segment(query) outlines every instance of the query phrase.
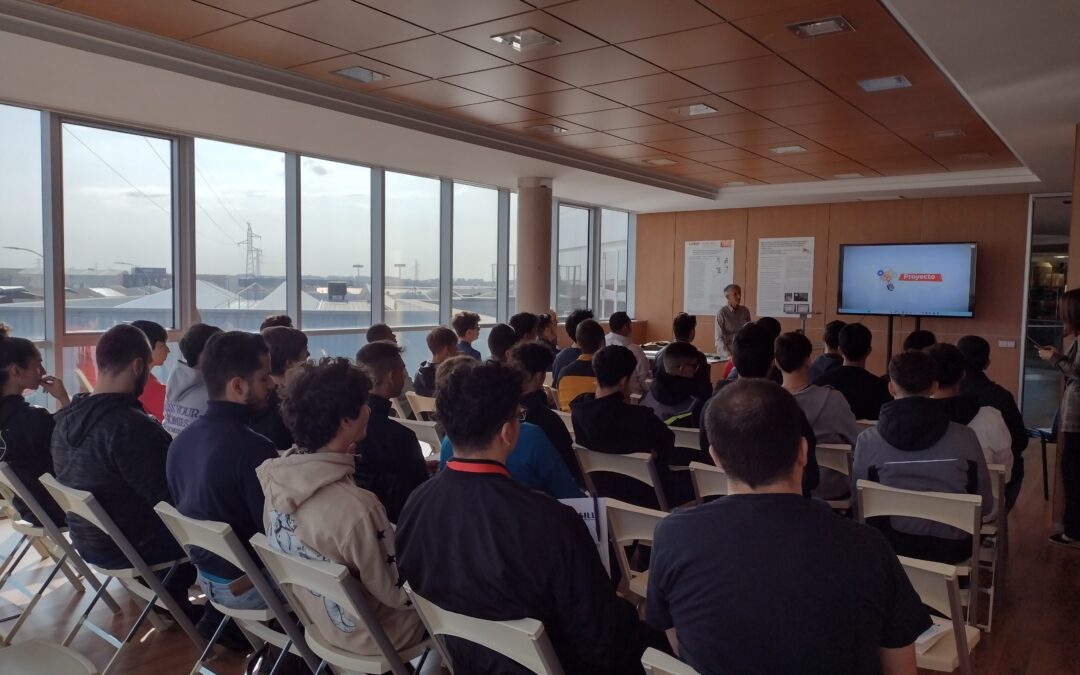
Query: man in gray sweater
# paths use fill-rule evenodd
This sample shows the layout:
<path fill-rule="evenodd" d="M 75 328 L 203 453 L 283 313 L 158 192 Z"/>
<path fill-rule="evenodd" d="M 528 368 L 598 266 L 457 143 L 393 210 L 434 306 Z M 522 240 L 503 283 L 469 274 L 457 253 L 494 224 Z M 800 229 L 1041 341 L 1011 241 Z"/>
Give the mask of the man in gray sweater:
<path fill-rule="evenodd" d="M 889 389 L 895 400 L 882 406 L 878 424 L 860 434 L 855 450 L 852 483 L 862 478 L 901 489 L 935 492 L 978 494 L 982 496 L 982 516 L 990 514 L 994 507 L 990 478 L 978 438 L 969 427 L 950 421 L 948 412 L 941 402 L 930 398 L 936 387 L 935 361 L 925 352 L 907 351 L 893 357 L 889 365 Z M 971 536 L 953 527 L 921 519 L 893 517 L 874 524 L 882 529 L 898 554 L 921 559 L 955 564 L 969 557 L 971 552 Z"/>

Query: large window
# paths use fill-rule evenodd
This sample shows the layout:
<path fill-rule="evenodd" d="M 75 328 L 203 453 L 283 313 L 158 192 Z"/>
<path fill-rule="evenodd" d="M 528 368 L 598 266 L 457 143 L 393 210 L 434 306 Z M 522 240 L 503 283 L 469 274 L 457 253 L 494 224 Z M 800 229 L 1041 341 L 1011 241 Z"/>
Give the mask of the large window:
<path fill-rule="evenodd" d="M 385 178 L 385 322 L 393 326 L 411 326 L 434 325 L 439 323 L 439 309 L 441 184 L 439 180 L 387 171 Z"/>
<path fill-rule="evenodd" d="M 66 329 L 70 331 L 103 331 L 114 325 L 139 318 L 152 320 L 169 327 L 174 326 L 172 260 L 173 246 L 172 171 L 172 142 L 166 139 L 66 123 L 62 125 Z"/>
<path fill-rule="evenodd" d="M 0 321 L 11 326 L 14 335 L 34 339 L 45 338 L 44 313 L 44 262 L 41 190 L 41 113 L 33 110 L 0 105 Z"/>
<path fill-rule="evenodd" d="M 284 313 L 286 309 L 285 180 L 284 153 L 196 138 L 195 147 L 196 250 L 197 278 L 195 292 L 196 302 L 202 321 L 229 330 L 256 330 L 267 315 Z"/>
<path fill-rule="evenodd" d="M 368 327 L 371 322 L 371 190 L 371 170 L 365 167 L 304 157 L 301 162 L 301 286 L 300 310 L 304 329 Z"/>
<path fill-rule="evenodd" d="M 602 209 L 601 215 L 598 315 L 605 318 L 617 311 L 627 311 L 628 242 L 629 226 L 629 214 L 625 212 Z"/>
<path fill-rule="evenodd" d="M 498 219 L 498 191 L 494 189 L 455 183 L 453 205 L 453 273 L 452 312 L 469 311 L 479 313 L 483 323 L 495 323 L 497 313 Z"/>
<path fill-rule="evenodd" d="M 556 310 L 559 316 L 564 316 L 574 309 L 588 306 L 588 270 L 591 210 L 584 208 L 564 204 L 559 206 L 556 299 Z"/>

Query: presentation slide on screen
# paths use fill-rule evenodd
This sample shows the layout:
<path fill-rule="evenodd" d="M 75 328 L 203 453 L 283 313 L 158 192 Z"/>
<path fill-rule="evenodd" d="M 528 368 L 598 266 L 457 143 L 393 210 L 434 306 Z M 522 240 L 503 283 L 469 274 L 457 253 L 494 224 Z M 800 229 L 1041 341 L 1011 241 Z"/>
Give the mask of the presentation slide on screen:
<path fill-rule="evenodd" d="M 841 301 L 840 312 L 855 314 L 926 315 L 971 317 L 969 305 L 972 288 L 972 257 L 974 253 L 973 244 L 941 244 L 937 245 L 906 245 L 848 246 L 843 251 Z"/>

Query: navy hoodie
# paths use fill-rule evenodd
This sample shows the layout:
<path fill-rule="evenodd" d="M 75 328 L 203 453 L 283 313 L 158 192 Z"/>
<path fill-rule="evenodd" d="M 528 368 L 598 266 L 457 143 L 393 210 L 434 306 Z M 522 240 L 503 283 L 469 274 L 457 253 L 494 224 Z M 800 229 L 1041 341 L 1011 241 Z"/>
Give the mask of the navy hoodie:
<path fill-rule="evenodd" d="M 51 436 L 55 425 L 52 415 L 47 409 L 31 405 L 20 395 L 0 396 L 0 461 L 8 463 L 27 490 L 41 505 L 55 524 L 62 527 L 65 523 L 65 515 L 37 479 L 44 473 L 54 473 L 50 448 Z M 21 518 L 36 525 L 41 525 L 23 501 L 16 496 L 13 504 Z"/>

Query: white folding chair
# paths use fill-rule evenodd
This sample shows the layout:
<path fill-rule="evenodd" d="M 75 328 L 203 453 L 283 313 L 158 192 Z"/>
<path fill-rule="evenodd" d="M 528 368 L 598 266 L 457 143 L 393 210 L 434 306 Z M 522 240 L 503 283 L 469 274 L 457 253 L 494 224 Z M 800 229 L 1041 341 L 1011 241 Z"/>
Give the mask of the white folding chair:
<path fill-rule="evenodd" d="M 573 426 L 571 413 L 555 409 L 554 411 L 559 417 L 562 421 L 572 436 L 574 435 L 574 430 Z"/>
<path fill-rule="evenodd" d="M 549 388 L 553 388 L 554 384 L 553 374 L 550 370 L 545 373 L 544 386 Z"/>
<path fill-rule="evenodd" d="M 192 547 L 197 547 L 218 556 L 239 569 L 252 583 L 266 604 L 266 609 L 239 610 L 219 604 L 208 596 L 207 601 L 224 615 L 212 637 L 190 673 L 194 675 L 206 660 L 220 635 L 230 620 L 234 621 L 256 650 L 268 642 L 282 651 L 269 673 L 273 675 L 284 660 L 285 653 L 290 652 L 302 658 L 314 673 L 321 661 L 309 648 L 301 631 L 277 596 L 275 591 L 231 527 L 226 523 L 193 519 L 183 515 L 174 507 L 165 502 L 159 502 L 154 509 L 178 542 L 190 555 Z M 273 629 L 268 624 L 275 619 L 285 632 Z"/>
<path fill-rule="evenodd" d="M 877 420 L 860 419 L 855 421 L 859 429 L 860 433 L 865 430 L 877 426 Z"/>
<path fill-rule="evenodd" d="M 432 397 L 421 396 L 411 391 L 406 392 L 406 398 L 413 413 L 417 420 L 429 420 L 425 415 L 435 415 L 436 406 L 436 399 Z"/>
<path fill-rule="evenodd" d="M 575 444 L 573 448 L 588 491 L 593 497 L 608 497 L 605 495 L 599 494 L 591 477 L 591 473 L 610 473 L 625 476 L 636 480 L 652 488 L 662 511 L 670 511 L 669 505 L 659 479 L 654 460 L 649 453 L 641 453 L 617 454 L 596 452 Z"/>
<path fill-rule="evenodd" d="M 990 633 L 992 623 L 998 566 L 1008 545 L 1008 522 L 1005 504 L 1006 469 L 1004 465 L 990 463 L 987 467 L 989 472 L 992 492 L 995 502 L 995 514 L 992 522 L 984 522 L 981 527 L 982 543 L 980 551 L 980 562 L 985 570 L 989 572 L 990 582 L 984 589 L 989 601 L 986 624 L 982 628 Z"/>
<path fill-rule="evenodd" d="M 436 422 L 420 420 L 411 420 L 399 418 L 391 418 L 398 423 L 414 432 L 421 443 L 425 443 L 429 446 L 431 451 L 428 456 L 438 457 L 440 452 L 442 437 L 439 433 Z"/>
<path fill-rule="evenodd" d="M 392 409 L 397 419 L 407 419 L 408 416 L 405 413 L 401 405 L 396 398 L 392 398 L 394 399 L 390 399 Z"/>
<path fill-rule="evenodd" d="M 288 599 L 293 610 L 304 625 L 307 644 L 316 655 L 333 668 L 351 673 L 409 675 L 405 663 L 419 657 L 425 657 L 431 647 L 429 639 L 401 651 L 397 651 L 365 599 L 365 591 L 360 580 L 356 579 L 345 565 L 295 557 L 271 547 L 265 535 L 260 533 L 253 536 L 249 541 Z M 335 603 L 347 616 L 360 622 L 368 631 L 380 649 L 379 655 L 362 655 L 349 652 L 331 644 L 322 634 L 303 604 L 296 599 L 301 592 L 321 596 L 325 602 Z M 323 669 L 321 665 L 316 675 Z"/>
<path fill-rule="evenodd" d="M 106 569 L 90 564 L 91 569 L 106 577 L 91 603 L 68 633 L 62 644 L 68 646 L 83 626 L 117 649 L 101 674 L 109 675 L 138 630 L 148 617 L 158 627 L 162 623 L 151 613 L 155 606 L 164 607 L 201 652 L 207 643 L 164 586 L 182 564 L 188 562 L 186 557 L 149 566 L 91 493 L 62 485 L 51 474 L 43 474 L 39 480 L 62 509 L 83 519 L 106 534 L 132 566 L 119 569 Z M 135 596 L 146 603 L 139 616 L 123 638 L 119 639 L 87 619 L 94 603 L 114 577 Z M 156 572 L 165 572 L 163 579 L 157 576 Z"/>
<path fill-rule="evenodd" d="M 837 472 L 849 479 L 852 473 L 853 451 L 852 446 L 847 444 L 828 444 L 818 443 L 815 448 L 816 457 L 819 467 Z M 849 511 L 852 504 L 850 497 L 846 499 L 834 500 L 826 500 L 832 509 L 839 511 Z"/>
<path fill-rule="evenodd" d="M 674 435 L 674 446 L 677 447 L 691 449 L 700 452 L 700 430 L 697 428 L 691 428 L 669 427 Z"/>
<path fill-rule="evenodd" d="M 971 675 L 970 652 L 979 642 L 981 634 L 978 628 L 964 624 L 957 568 L 951 565 L 914 559 L 901 556 L 899 558 L 912 585 L 925 605 L 944 615 L 945 619 L 935 616 L 931 617 L 935 624 L 946 626 L 952 634 L 951 639 L 943 636 L 922 654 L 916 653 L 917 667 L 944 672 L 952 672 L 958 669 L 964 675 Z"/>
<path fill-rule="evenodd" d="M 668 514 L 664 512 L 645 508 L 608 498 L 605 502 L 610 534 L 614 544 L 616 555 L 623 577 L 627 582 L 629 590 L 641 600 L 646 598 L 648 582 L 648 571 L 639 572 L 631 569 L 626 553 L 625 547 L 637 543 L 652 545 L 656 525 Z"/>
<path fill-rule="evenodd" d="M 101 583 L 63 535 L 63 531 L 49 516 L 47 511 L 27 488 L 8 463 L 0 461 L 0 495 L 6 503 L 5 509 L 10 512 L 12 528 L 21 536 L 14 549 L 0 569 L 0 590 L 9 583 L 30 599 L 29 603 L 23 608 L 16 622 L 4 636 L 0 636 L 0 646 L 10 644 L 52 582 L 58 572 L 63 572 L 77 592 L 81 593 L 85 590 L 78 576 L 82 575 L 93 588 L 98 589 Z M 15 570 L 35 542 L 41 544 L 54 563 L 38 590 L 33 594 L 14 577 Z M 37 526 L 20 518 L 14 504 L 16 496 L 27 506 L 41 525 Z M 104 593 L 103 598 L 114 614 L 121 614 L 121 608 L 110 595 Z"/>
<path fill-rule="evenodd" d="M 419 595 L 406 583 L 404 587 L 431 637 L 451 636 L 477 644 L 496 652 L 538 675 L 564 675 L 564 672 L 541 622 L 531 618 L 506 621 L 490 621 L 467 616 L 445 610 Z M 444 663 L 453 665 L 440 639 L 434 641 L 443 657 Z"/>
<path fill-rule="evenodd" d="M 694 491 L 698 503 L 704 503 L 705 498 L 712 496 L 726 496 L 728 492 L 728 481 L 725 473 L 721 468 L 700 462 L 691 462 L 689 466 Z"/>
<path fill-rule="evenodd" d="M 919 518 L 951 526 L 972 535 L 972 551 L 969 559 L 956 566 L 958 573 L 969 578 L 969 588 L 966 592 L 968 612 L 967 619 L 969 624 L 977 627 L 979 595 L 983 592 L 980 587 L 979 560 L 982 498 L 978 495 L 951 493 L 911 491 L 892 487 L 861 479 L 857 481 L 858 510 L 860 523 L 874 517 L 893 516 Z"/>
<path fill-rule="evenodd" d="M 98 675 L 99 671 L 95 665 L 75 650 L 51 641 L 40 639 L 34 639 L 0 649 L 0 673 L 15 675 Z"/>
<path fill-rule="evenodd" d="M 647 675 L 699 675 L 697 671 L 676 658 L 651 647 L 642 654 L 642 664 Z"/>

